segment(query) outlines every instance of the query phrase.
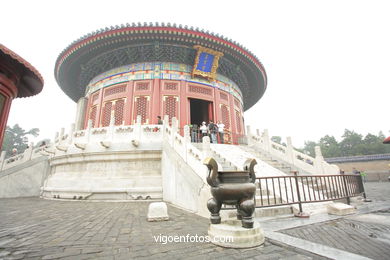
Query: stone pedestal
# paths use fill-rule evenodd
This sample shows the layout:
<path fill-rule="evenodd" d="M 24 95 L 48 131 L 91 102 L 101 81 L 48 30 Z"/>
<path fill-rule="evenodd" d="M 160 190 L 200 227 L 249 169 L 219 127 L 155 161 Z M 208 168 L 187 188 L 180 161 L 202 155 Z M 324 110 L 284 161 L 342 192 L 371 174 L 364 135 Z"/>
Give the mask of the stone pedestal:
<path fill-rule="evenodd" d="M 210 238 L 210 242 L 216 245 L 229 248 L 249 248 L 259 246 L 264 243 L 265 237 L 259 223 L 254 221 L 254 227 L 249 229 L 241 227 L 241 221 L 237 220 L 227 220 L 220 223 L 222 224 L 210 224 L 208 232 Z"/>
<path fill-rule="evenodd" d="M 343 216 L 345 215 L 354 214 L 356 211 L 355 207 L 346 204 L 340 203 L 333 203 L 327 206 L 327 210 L 328 214 Z"/>
<path fill-rule="evenodd" d="M 149 204 L 147 219 L 149 221 L 165 221 L 169 219 L 167 208 L 167 206 L 165 202 L 156 202 Z"/>

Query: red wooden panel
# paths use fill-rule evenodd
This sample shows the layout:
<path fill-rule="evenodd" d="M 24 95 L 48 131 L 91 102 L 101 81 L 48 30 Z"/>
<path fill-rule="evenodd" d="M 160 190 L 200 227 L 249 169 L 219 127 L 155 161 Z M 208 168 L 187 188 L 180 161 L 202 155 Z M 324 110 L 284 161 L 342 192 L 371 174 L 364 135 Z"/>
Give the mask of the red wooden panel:
<path fill-rule="evenodd" d="M 115 102 L 114 114 L 115 120 L 115 125 L 122 125 L 124 118 L 124 106 L 125 102 L 124 99 L 120 99 Z"/>
<path fill-rule="evenodd" d="M 106 102 L 104 105 L 103 109 L 103 113 L 101 123 L 102 126 L 105 127 L 109 125 L 110 124 L 111 112 L 112 106 L 112 102 Z"/>

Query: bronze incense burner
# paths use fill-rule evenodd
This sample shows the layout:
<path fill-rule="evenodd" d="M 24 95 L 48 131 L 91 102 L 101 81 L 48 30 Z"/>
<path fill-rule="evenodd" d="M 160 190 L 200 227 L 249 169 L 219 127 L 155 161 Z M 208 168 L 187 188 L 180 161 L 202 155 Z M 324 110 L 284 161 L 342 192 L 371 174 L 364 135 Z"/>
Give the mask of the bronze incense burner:
<path fill-rule="evenodd" d="M 212 158 L 206 158 L 203 163 L 209 168 L 209 173 L 206 180 L 211 187 L 211 193 L 213 197 L 206 203 L 211 215 L 210 219 L 212 224 L 220 224 L 221 222 L 220 211 L 222 204 L 231 205 L 236 205 L 237 211 L 237 219 L 242 220 L 242 227 L 247 228 L 253 228 L 253 218 L 254 206 L 255 184 L 256 176 L 254 171 L 254 167 L 257 163 L 255 159 L 249 159 L 245 162 L 243 171 L 218 171 L 218 163 Z"/>

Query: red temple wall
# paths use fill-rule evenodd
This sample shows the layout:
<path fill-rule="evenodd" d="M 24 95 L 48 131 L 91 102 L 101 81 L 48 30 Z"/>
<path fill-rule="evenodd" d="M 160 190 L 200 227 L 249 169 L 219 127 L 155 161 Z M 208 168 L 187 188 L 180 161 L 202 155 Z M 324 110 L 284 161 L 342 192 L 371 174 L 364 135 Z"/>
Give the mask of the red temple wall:
<path fill-rule="evenodd" d="M 222 90 L 201 84 L 182 80 L 171 80 L 154 79 L 150 80 L 138 80 L 130 81 L 109 86 L 101 89 L 93 93 L 88 96 L 88 108 L 86 114 L 85 129 L 87 126 L 88 119 L 92 119 L 93 127 L 98 127 L 109 126 L 111 115 L 115 115 L 115 125 L 131 125 L 135 123 L 138 114 L 142 116 L 142 124 L 157 124 L 157 116 L 161 116 L 168 115 L 171 121 L 172 116 L 178 119 L 180 128 L 190 123 L 190 98 L 195 99 L 199 99 L 212 102 L 212 118 L 214 122 L 221 121 L 225 124 L 226 129 L 235 134 L 243 134 L 245 130 L 243 126 L 243 113 L 241 103 L 231 94 Z"/>

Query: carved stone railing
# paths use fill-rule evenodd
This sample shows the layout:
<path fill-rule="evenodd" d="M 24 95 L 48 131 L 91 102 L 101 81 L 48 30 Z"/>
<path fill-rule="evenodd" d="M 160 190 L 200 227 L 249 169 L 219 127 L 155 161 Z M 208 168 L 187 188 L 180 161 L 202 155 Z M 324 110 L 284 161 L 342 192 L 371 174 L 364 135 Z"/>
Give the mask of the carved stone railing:
<path fill-rule="evenodd" d="M 248 134 L 249 146 L 260 152 L 270 156 L 272 158 L 279 160 L 292 166 L 299 169 L 301 173 L 304 172 L 309 174 L 326 175 L 330 175 L 339 174 L 339 169 L 336 165 L 332 165 L 326 162 L 323 157 L 319 146 L 315 146 L 315 152 L 316 156 L 314 158 L 310 156 L 295 150 L 292 144 L 291 137 L 287 137 L 287 142 L 286 146 L 277 143 L 272 141 L 269 136 L 268 130 L 264 130 L 264 132 L 260 135 L 259 131 L 257 131 L 257 135 L 252 135 L 248 127 Z"/>
<path fill-rule="evenodd" d="M 188 126 L 184 126 L 184 137 L 179 134 L 178 122 L 176 118 L 172 118 L 172 123 L 170 127 L 168 119 L 166 115 L 164 118 L 164 132 L 163 139 L 164 137 L 164 142 L 174 149 L 174 150 L 201 179 L 205 182 L 206 180 L 207 168 L 202 164 L 203 160 L 206 156 L 206 154 L 200 150 L 191 143 L 190 130 Z"/>
<path fill-rule="evenodd" d="M 51 145 L 47 145 L 36 148 L 34 148 L 34 143 L 30 143 L 29 147 L 22 153 L 13 156 L 5 159 L 6 153 L 4 150 L 1 154 L 0 159 L 0 171 L 8 169 L 19 165 L 32 160 L 41 156 L 46 155 L 43 151 Z"/>
<path fill-rule="evenodd" d="M 157 150 L 161 149 L 161 145 L 163 133 L 163 125 L 142 125 L 140 116 L 135 125 L 127 126 L 114 126 L 113 121 L 108 127 L 92 128 L 92 122 L 89 122 L 87 129 L 83 130 L 75 131 L 74 124 L 72 124 L 68 133 L 66 133 L 64 128 L 57 132 L 54 138 L 54 142 L 42 147 L 33 148 L 33 143 L 22 153 L 6 159 L 4 151 L 0 157 L 0 170 L 4 170 L 34 159 L 40 156 L 52 156 L 83 152 L 87 151 L 94 152 L 104 151 L 112 146 L 117 150 L 137 149 L 142 143 L 146 149 L 153 149 Z"/>
<path fill-rule="evenodd" d="M 138 116 L 135 124 L 128 126 L 114 126 L 114 117 L 112 117 L 109 126 L 97 128 L 92 128 L 92 121 L 90 120 L 85 130 L 74 131 L 74 125 L 73 123 L 68 134 L 64 134 L 64 130 L 62 128 L 60 134 L 56 134 L 53 152 L 54 156 L 74 153 L 91 152 L 102 152 L 108 149 L 111 150 L 122 151 L 134 149 L 160 150 L 162 141 L 163 131 L 163 125 L 141 125 L 141 116 Z"/>

